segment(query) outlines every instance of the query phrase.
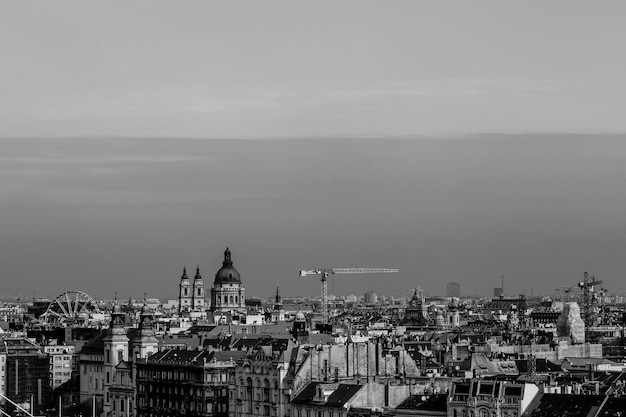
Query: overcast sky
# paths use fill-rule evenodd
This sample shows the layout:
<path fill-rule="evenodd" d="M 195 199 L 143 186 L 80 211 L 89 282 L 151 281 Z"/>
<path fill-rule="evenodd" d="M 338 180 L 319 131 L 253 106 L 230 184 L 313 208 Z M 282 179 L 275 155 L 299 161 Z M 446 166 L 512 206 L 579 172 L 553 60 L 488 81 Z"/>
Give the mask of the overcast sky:
<path fill-rule="evenodd" d="M 206 278 L 211 281 L 227 243 L 250 295 L 266 297 L 280 284 L 285 295 L 318 293 L 318 282 L 296 278 L 300 268 L 367 266 L 401 268 L 398 276 L 341 276 L 330 287 L 337 293 L 408 293 L 418 284 L 432 293 L 444 293 L 446 281 L 460 281 L 463 294 L 489 294 L 504 274 L 507 293 L 552 293 L 557 285 L 574 285 L 586 270 L 607 282 L 610 291 L 624 291 L 626 148 L 626 71 L 624 3 L 552 2 L 372 2 L 362 1 L 139 2 L 4 2 L 0 3 L 0 289 L 4 294 L 39 293 L 51 296 L 73 288 L 101 297 L 149 294 L 174 298 L 181 268 L 199 263 Z"/>
<path fill-rule="evenodd" d="M 0 17 L 0 106 L 1 136 L 131 135 L 135 136 L 258 137 L 396 135 L 530 131 L 623 132 L 626 127 L 626 55 L 624 51 L 626 3 L 548 2 L 455 1 L 416 2 L 322 1 L 161 2 L 153 0 L 133 2 L 3 2 Z"/>

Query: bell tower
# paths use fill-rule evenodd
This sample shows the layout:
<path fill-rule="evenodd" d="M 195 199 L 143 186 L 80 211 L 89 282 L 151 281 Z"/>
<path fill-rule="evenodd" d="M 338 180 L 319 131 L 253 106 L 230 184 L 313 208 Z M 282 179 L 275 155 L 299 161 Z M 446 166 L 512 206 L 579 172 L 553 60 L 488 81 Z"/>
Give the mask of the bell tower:
<path fill-rule="evenodd" d="M 204 285 L 202 277 L 200 273 L 199 266 L 197 266 L 196 273 L 193 282 L 193 288 L 192 303 L 194 311 L 202 311 L 205 309 L 206 301 L 205 296 Z"/>
<path fill-rule="evenodd" d="M 180 279 L 179 290 L 179 303 L 178 310 L 179 314 L 185 311 L 191 310 L 193 308 L 192 299 L 192 290 L 189 279 L 186 273 L 186 267 L 183 268 L 183 273 Z"/>

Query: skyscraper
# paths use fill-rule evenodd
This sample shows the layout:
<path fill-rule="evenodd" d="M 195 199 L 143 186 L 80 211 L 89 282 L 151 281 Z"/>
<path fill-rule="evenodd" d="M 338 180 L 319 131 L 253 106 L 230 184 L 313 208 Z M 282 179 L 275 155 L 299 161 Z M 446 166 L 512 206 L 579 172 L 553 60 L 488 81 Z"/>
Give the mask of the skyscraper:
<path fill-rule="evenodd" d="M 460 284 L 456 282 L 449 282 L 447 285 L 447 289 L 446 293 L 447 297 L 460 297 Z"/>

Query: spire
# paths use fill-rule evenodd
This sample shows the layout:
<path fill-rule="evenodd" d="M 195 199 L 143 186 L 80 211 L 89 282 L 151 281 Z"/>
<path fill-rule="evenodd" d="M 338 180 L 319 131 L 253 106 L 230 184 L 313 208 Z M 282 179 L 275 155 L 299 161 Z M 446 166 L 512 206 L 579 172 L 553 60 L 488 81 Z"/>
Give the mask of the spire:
<path fill-rule="evenodd" d="M 182 280 L 188 279 L 186 272 L 186 266 L 184 266 L 183 269 L 183 273 L 181 277 L 181 281 Z"/>
<path fill-rule="evenodd" d="M 202 278 L 201 274 L 200 273 L 199 264 L 197 264 L 196 274 L 195 275 L 194 280 L 201 280 Z"/>
<path fill-rule="evenodd" d="M 282 303 L 282 298 L 280 292 L 278 284 L 276 290 L 275 302 L 278 304 Z"/>
<path fill-rule="evenodd" d="M 226 267 L 232 267 L 233 264 L 231 258 L 231 253 L 228 246 L 227 247 L 224 253 L 224 257 L 223 266 Z"/>

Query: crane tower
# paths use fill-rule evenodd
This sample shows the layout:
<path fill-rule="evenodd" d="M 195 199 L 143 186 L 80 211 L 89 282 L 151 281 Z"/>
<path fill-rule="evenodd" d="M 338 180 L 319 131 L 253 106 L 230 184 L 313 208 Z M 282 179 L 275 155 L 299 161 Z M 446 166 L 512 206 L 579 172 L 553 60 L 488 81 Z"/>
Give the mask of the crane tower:
<path fill-rule="evenodd" d="M 329 274 L 352 274 L 375 273 L 396 273 L 400 271 L 398 269 L 384 268 L 329 268 L 326 269 L 300 270 L 300 277 L 305 277 L 308 275 L 321 275 L 321 295 L 322 313 L 323 323 L 327 324 L 329 319 L 328 314 L 328 304 L 327 281 Z"/>

